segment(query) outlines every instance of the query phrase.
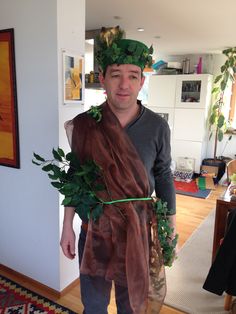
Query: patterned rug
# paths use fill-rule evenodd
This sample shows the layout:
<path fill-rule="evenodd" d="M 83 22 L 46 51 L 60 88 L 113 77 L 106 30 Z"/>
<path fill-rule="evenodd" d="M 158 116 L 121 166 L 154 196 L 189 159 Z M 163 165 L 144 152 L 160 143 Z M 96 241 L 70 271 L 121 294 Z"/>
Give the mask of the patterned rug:
<path fill-rule="evenodd" d="M 76 313 L 46 298 L 31 291 L 8 279 L 0 275 L 0 314 L 30 314 L 34 313 L 39 314 L 74 314 Z"/>
<path fill-rule="evenodd" d="M 199 189 L 195 181 L 191 181 L 190 183 L 178 181 L 174 181 L 175 189 L 177 194 L 179 194 L 193 197 L 197 198 L 201 198 L 205 199 L 206 198 L 210 195 L 211 191 L 211 189 L 207 189 L 203 190 Z"/>

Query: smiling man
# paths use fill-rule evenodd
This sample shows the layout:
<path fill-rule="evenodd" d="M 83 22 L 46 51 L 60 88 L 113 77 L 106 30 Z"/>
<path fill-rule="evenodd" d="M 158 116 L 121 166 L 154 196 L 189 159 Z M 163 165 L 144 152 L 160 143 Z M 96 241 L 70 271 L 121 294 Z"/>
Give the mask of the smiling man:
<path fill-rule="evenodd" d="M 106 91 L 107 95 L 107 101 L 110 107 L 113 112 L 118 118 L 123 128 L 134 118 L 138 115 L 140 107 L 137 104 L 137 98 L 138 94 L 142 87 L 145 79 L 142 75 L 141 68 L 135 65 L 129 64 L 123 64 L 119 65 L 115 64 L 107 67 L 105 74 L 100 73 L 100 81 L 102 85 Z"/>
<path fill-rule="evenodd" d="M 96 109 L 102 117 L 96 120 L 91 114 L 91 110 L 77 116 L 72 120 L 66 123 L 66 129 L 72 149 L 78 157 L 81 163 L 91 160 L 95 161 L 102 171 L 102 175 L 100 179 L 105 187 L 103 191 L 97 191 L 96 195 L 105 202 L 99 219 L 95 221 L 85 215 L 81 215 L 82 225 L 79 241 L 79 248 L 81 299 L 84 306 L 84 314 L 106 314 L 109 303 L 112 284 L 114 281 L 117 310 L 117 314 L 128 314 L 159 313 L 165 294 L 165 280 L 162 253 L 157 235 L 157 223 L 153 210 L 153 204 L 150 197 L 155 190 L 156 196 L 167 203 L 169 220 L 173 229 L 172 237 L 175 237 L 175 195 L 172 176 L 170 168 L 171 159 L 170 152 L 170 131 L 167 122 L 156 114 L 143 106 L 137 99 L 138 94 L 143 85 L 145 79 L 142 72 L 145 66 L 150 63 L 152 50 L 140 42 L 121 38 L 119 31 L 115 33 L 109 30 L 110 36 L 105 32 L 104 38 L 104 28 L 98 44 L 97 57 L 101 70 L 99 79 L 107 94 L 107 101 Z M 65 207 L 63 230 L 61 240 L 61 246 L 65 255 L 71 259 L 75 257 L 75 237 L 72 225 L 75 209 L 72 205 Z"/>

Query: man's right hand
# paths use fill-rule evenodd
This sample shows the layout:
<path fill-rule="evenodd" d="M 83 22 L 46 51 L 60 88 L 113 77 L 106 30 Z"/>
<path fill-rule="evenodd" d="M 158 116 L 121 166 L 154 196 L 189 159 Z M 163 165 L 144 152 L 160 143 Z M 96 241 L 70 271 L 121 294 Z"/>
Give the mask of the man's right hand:
<path fill-rule="evenodd" d="M 63 225 L 63 229 L 60 243 L 62 250 L 65 256 L 70 259 L 74 259 L 76 255 L 75 252 L 75 234 L 73 229 L 71 226 L 67 226 Z"/>
<path fill-rule="evenodd" d="M 61 238 L 60 244 L 62 249 L 65 256 L 70 259 L 74 259 L 75 255 L 75 234 L 73 228 L 73 220 L 75 213 L 75 209 L 72 207 L 65 207 L 64 214 L 63 228 Z"/>

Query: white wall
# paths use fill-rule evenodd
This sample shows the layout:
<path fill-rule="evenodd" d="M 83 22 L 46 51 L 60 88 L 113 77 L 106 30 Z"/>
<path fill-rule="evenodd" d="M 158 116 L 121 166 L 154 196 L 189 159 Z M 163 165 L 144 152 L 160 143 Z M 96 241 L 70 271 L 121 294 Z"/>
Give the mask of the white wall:
<path fill-rule="evenodd" d="M 46 174 L 31 163 L 33 150 L 46 157 L 51 156 L 52 147 L 62 146 L 67 147 L 63 127 L 63 121 L 83 109 L 83 107 L 65 108 L 62 104 L 61 79 L 61 47 L 71 49 L 84 53 L 84 32 L 85 4 L 84 0 L 43 0 L 39 1 L 23 0 L 0 0 L 0 29 L 15 28 L 15 44 L 17 87 L 21 166 L 17 169 L 0 166 L 0 263 L 32 278 L 58 291 L 62 289 L 78 275 L 75 267 L 63 260 L 59 248 L 61 217 L 59 209 L 59 194 L 51 186 Z M 67 280 L 67 271 L 71 274 Z"/>
<path fill-rule="evenodd" d="M 61 54 L 62 50 L 72 51 L 84 56 L 85 52 L 85 0 L 58 0 L 58 50 L 59 86 L 62 86 L 62 71 Z M 62 96 L 63 96 L 61 89 L 59 87 L 59 146 L 69 152 L 69 147 L 64 128 L 64 122 L 71 119 L 79 113 L 84 112 L 84 105 L 78 104 L 80 105 L 70 104 L 64 105 Z M 64 289 L 69 284 L 78 277 L 79 273 L 78 260 L 78 253 L 76 259 L 72 261 L 67 259 L 60 250 L 60 273 L 61 281 L 60 290 Z M 74 229 L 77 236 L 76 244 L 77 243 L 80 230 L 80 221 L 76 215 L 74 222 Z M 60 210 L 60 231 L 62 228 L 63 219 L 64 213 L 64 209 L 61 205 Z"/>

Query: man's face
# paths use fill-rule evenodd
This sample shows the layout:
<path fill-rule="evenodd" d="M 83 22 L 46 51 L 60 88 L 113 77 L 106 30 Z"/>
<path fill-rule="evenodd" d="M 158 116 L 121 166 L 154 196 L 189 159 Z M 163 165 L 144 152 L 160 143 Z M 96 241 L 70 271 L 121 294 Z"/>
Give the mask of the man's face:
<path fill-rule="evenodd" d="M 145 78 L 143 77 L 141 72 L 141 68 L 135 65 L 130 64 L 126 64 L 118 65 L 114 64 L 107 67 L 105 77 L 102 75 L 100 75 L 100 81 L 106 91 L 107 95 L 107 99 L 110 106 L 117 110 L 127 109 L 133 106 L 136 106 L 137 102 L 137 98 L 138 94 L 144 83 Z"/>

